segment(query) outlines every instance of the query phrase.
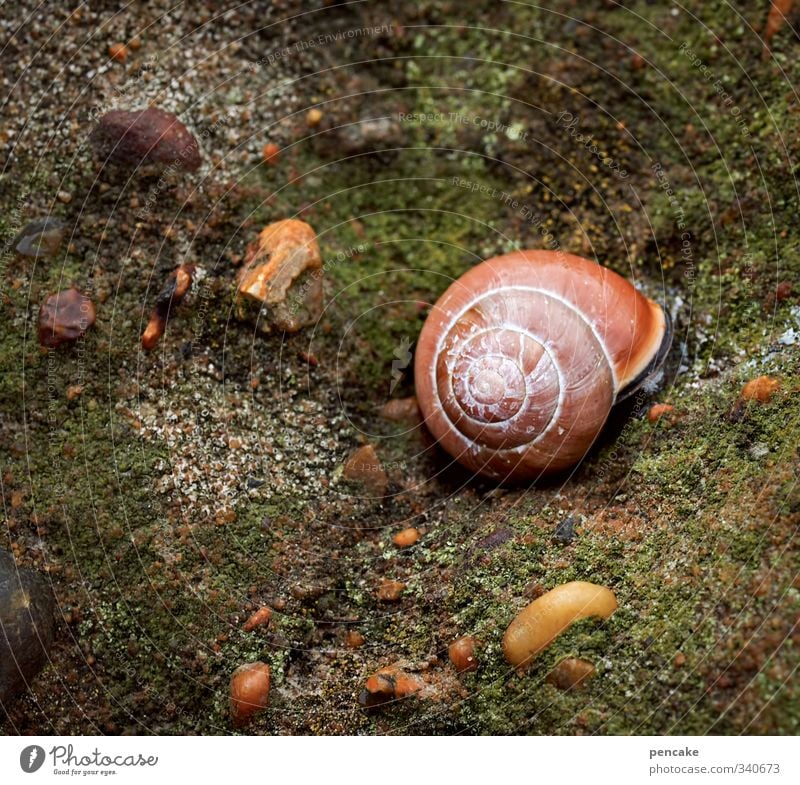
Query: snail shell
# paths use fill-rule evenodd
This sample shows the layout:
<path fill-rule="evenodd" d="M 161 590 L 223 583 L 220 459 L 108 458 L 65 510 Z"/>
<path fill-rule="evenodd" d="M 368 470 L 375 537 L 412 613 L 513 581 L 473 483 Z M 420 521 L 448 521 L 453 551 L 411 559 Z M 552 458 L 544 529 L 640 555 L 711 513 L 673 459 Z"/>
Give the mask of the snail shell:
<path fill-rule="evenodd" d="M 519 251 L 484 261 L 455 281 L 435 304 L 420 333 L 414 362 L 418 401 L 427 426 L 443 448 L 467 468 L 497 480 L 527 480 L 572 467 L 581 460 L 599 434 L 613 405 L 643 384 L 661 365 L 671 343 L 671 326 L 662 308 L 635 289 L 626 279 L 591 261 L 558 251 Z"/>

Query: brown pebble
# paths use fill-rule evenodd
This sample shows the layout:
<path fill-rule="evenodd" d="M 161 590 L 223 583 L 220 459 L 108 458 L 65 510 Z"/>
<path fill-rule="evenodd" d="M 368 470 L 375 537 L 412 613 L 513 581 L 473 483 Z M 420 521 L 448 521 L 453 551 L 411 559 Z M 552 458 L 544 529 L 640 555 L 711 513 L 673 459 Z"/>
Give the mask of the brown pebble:
<path fill-rule="evenodd" d="M 280 153 L 280 147 L 274 143 L 266 143 L 262 149 L 262 157 L 265 163 L 271 166 L 277 165 Z"/>
<path fill-rule="evenodd" d="M 686 661 L 685 655 L 681 652 L 677 652 L 673 659 L 673 663 L 674 667 L 678 668 L 683 667 Z"/>
<path fill-rule="evenodd" d="M 791 281 L 785 280 L 776 285 L 775 299 L 779 302 L 783 301 L 791 297 L 793 293 L 793 285 Z"/>
<path fill-rule="evenodd" d="M 421 415 L 416 397 L 412 396 L 408 398 L 394 399 L 387 402 L 382 408 L 379 415 L 384 419 L 395 422 L 399 422 L 411 424 L 418 424 L 421 420 Z"/>
<path fill-rule="evenodd" d="M 451 643 L 448 647 L 448 657 L 459 673 L 470 672 L 477 670 L 479 663 L 475 655 L 475 651 L 477 643 L 476 639 L 471 636 L 462 636 Z"/>
<path fill-rule="evenodd" d="M 347 461 L 344 468 L 344 477 L 349 480 L 360 483 L 369 491 L 376 495 L 384 495 L 388 484 L 388 477 L 373 446 L 368 444 L 358 449 Z"/>
<path fill-rule="evenodd" d="M 409 527 L 396 534 L 393 538 L 393 543 L 400 548 L 405 548 L 415 544 L 420 539 L 421 535 L 420 531 L 414 527 Z"/>
<path fill-rule="evenodd" d="M 245 664 L 236 669 L 231 678 L 230 685 L 230 713 L 235 725 L 243 725 L 258 713 L 267 707 L 268 703 L 270 687 L 270 670 L 268 664 L 258 661 Z"/>
<path fill-rule="evenodd" d="M 756 378 L 747 382 L 744 386 L 741 393 L 741 398 L 747 401 L 754 400 L 763 403 L 768 402 L 779 388 L 780 384 L 778 380 L 772 377 L 764 375 Z"/>
<path fill-rule="evenodd" d="M 132 171 L 139 171 L 140 167 L 163 169 L 168 167 L 172 169 L 197 170 L 202 162 L 197 140 L 176 115 L 156 107 L 151 107 L 138 111 L 112 110 L 103 115 L 90 137 L 93 148 L 103 163 L 112 163 Z"/>
<path fill-rule="evenodd" d="M 559 662 L 547 677 L 547 681 L 561 690 L 581 690 L 589 679 L 597 672 L 591 662 L 577 658 L 567 658 Z"/>
<path fill-rule="evenodd" d="M 41 346 L 54 347 L 77 340 L 94 324 L 96 316 L 94 305 L 91 300 L 83 295 L 76 288 L 71 288 L 49 295 L 40 308 L 38 320 L 38 336 Z"/>
<path fill-rule="evenodd" d="M 646 65 L 645 58 L 638 52 L 633 54 L 631 58 L 631 66 L 633 70 L 639 70 L 643 69 Z"/>
<path fill-rule="evenodd" d="M 66 397 L 68 401 L 73 401 L 81 395 L 83 391 L 83 387 L 80 385 L 69 385 L 66 390 Z"/>
<path fill-rule="evenodd" d="M 651 405 L 647 415 L 648 420 L 652 423 L 656 422 L 661 419 L 665 415 L 674 411 L 674 406 L 662 403 Z"/>
<path fill-rule="evenodd" d="M 264 606 L 260 608 L 251 615 L 243 625 L 243 629 L 245 632 L 249 632 L 259 627 L 265 627 L 269 626 L 271 620 L 272 612 L 269 607 Z"/>
<path fill-rule="evenodd" d="M 356 630 L 348 630 L 345 637 L 345 644 L 347 648 L 356 649 L 364 645 L 366 639 L 361 633 Z"/>
<path fill-rule="evenodd" d="M 402 582 L 391 580 L 385 580 L 379 587 L 377 591 L 377 596 L 380 601 L 389 602 L 394 602 L 399 600 L 406 587 Z"/>
<path fill-rule="evenodd" d="M 129 51 L 127 46 L 122 43 L 113 43 L 108 48 L 108 53 L 111 58 L 120 63 L 124 63 L 127 59 Z"/>
<path fill-rule="evenodd" d="M 322 111 L 316 108 L 312 108 L 307 112 L 306 117 L 306 122 L 309 127 L 315 127 L 319 125 L 323 119 L 323 115 Z"/>

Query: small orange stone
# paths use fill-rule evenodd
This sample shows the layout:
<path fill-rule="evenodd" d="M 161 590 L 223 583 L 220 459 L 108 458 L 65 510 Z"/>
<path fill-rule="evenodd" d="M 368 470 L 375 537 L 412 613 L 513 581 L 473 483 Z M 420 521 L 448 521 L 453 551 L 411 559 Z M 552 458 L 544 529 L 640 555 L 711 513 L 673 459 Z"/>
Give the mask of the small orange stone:
<path fill-rule="evenodd" d="M 389 602 L 394 602 L 399 600 L 401 595 L 406 588 L 405 584 L 398 581 L 390 580 L 385 580 L 380 586 L 377 591 L 377 596 L 380 601 Z"/>
<path fill-rule="evenodd" d="M 756 378 L 746 383 L 742 390 L 741 397 L 745 400 L 756 400 L 762 403 L 768 402 L 780 386 L 779 381 L 772 377 L 764 375 Z"/>
<path fill-rule="evenodd" d="M 65 394 L 68 401 L 73 401 L 81 395 L 83 391 L 83 386 L 79 385 L 71 385 L 67 387 Z"/>
<path fill-rule="evenodd" d="M 674 411 L 674 406 L 662 403 L 660 404 L 655 404 L 651 406 L 648 412 L 647 417 L 650 422 L 656 422 L 665 415 Z"/>
<path fill-rule="evenodd" d="M 674 667 L 678 668 L 683 667 L 686 661 L 686 656 L 681 652 L 677 652 L 673 659 L 673 663 Z"/>
<path fill-rule="evenodd" d="M 319 125 L 323 119 L 323 115 L 322 111 L 316 108 L 312 108 L 307 112 L 306 119 L 307 125 L 310 127 L 315 127 Z"/>
<path fill-rule="evenodd" d="M 360 648 L 365 642 L 365 637 L 359 632 L 355 630 L 349 630 L 345 637 L 345 645 L 349 648 L 353 649 Z"/>
<path fill-rule="evenodd" d="M 108 48 L 108 53 L 115 61 L 123 63 L 127 60 L 129 50 L 125 44 L 119 43 L 113 43 Z"/>
<path fill-rule="evenodd" d="M 268 705 L 270 686 L 270 670 L 268 664 L 258 661 L 241 665 L 232 676 L 230 684 L 230 713 L 235 724 L 240 725 L 244 724 Z"/>
<path fill-rule="evenodd" d="M 457 639 L 450 644 L 448 648 L 448 653 L 450 660 L 459 673 L 476 671 L 479 664 L 475 655 L 476 639 L 471 636 L 464 636 Z"/>
<path fill-rule="evenodd" d="M 379 702 L 395 698 L 399 699 L 411 696 L 423 690 L 424 684 L 420 678 L 404 671 L 396 666 L 388 666 L 379 670 L 369 677 L 365 685 L 367 693 Z"/>
<path fill-rule="evenodd" d="M 248 632 L 260 627 L 264 627 L 268 626 L 271 620 L 272 610 L 268 607 L 265 606 L 260 608 L 251 615 L 244 624 L 243 627 L 244 631 Z"/>
<path fill-rule="evenodd" d="M 274 165 L 278 162 L 280 151 L 280 149 L 278 145 L 274 143 L 266 143 L 262 149 L 262 156 L 264 161 L 269 165 Z"/>
<path fill-rule="evenodd" d="M 414 527 L 409 527 L 396 534 L 393 538 L 393 543 L 400 548 L 405 548 L 415 544 L 420 539 L 421 535 L 420 531 Z"/>

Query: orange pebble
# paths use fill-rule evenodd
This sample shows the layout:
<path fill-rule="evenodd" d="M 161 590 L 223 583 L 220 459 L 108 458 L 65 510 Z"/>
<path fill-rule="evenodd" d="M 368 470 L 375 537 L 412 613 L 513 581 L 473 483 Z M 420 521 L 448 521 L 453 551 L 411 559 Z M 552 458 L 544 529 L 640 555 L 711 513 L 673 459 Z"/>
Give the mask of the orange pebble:
<path fill-rule="evenodd" d="M 271 142 L 264 145 L 262 149 L 262 156 L 264 161 L 269 165 L 274 165 L 278 162 L 280 151 L 280 147 L 276 144 Z"/>
<path fill-rule="evenodd" d="M 400 548 L 406 548 L 416 543 L 420 539 L 421 535 L 420 531 L 414 527 L 409 527 L 396 534 L 393 538 L 393 543 Z"/>
<path fill-rule="evenodd" d="M 650 422 L 656 422 L 665 415 L 674 411 L 673 405 L 663 404 L 655 404 L 651 406 L 648 412 L 647 417 Z"/>
<path fill-rule="evenodd" d="M 450 660 L 459 673 L 476 671 L 479 664 L 475 655 L 476 639 L 470 636 L 464 636 L 457 639 L 450 644 L 448 648 L 448 653 Z"/>
<path fill-rule="evenodd" d="M 323 119 L 323 115 L 322 111 L 316 108 L 308 110 L 306 117 L 306 122 L 309 127 L 315 127 L 319 125 Z"/>
<path fill-rule="evenodd" d="M 753 379 L 745 384 L 741 393 L 741 397 L 745 400 L 756 400 L 762 403 L 767 403 L 779 388 L 780 384 L 778 380 L 772 377 L 764 375 Z"/>
<path fill-rule="evenodd" d="M 269 625 L 272 613 L 269 607 L 264 606 L 255 611 L 247 620 L 243 626 L 244 631 L 248 632 L 260 627 Z"/>
<path fill-rule="evenodd" d="M 270 670 L 268 664 L 258 661 L 241 665 L 232 676 L 230 684 L 230 713 L 235 724 L 240 725 L 244 724 L 268 705 L 270 686 Z"/>
<path fill-rule="evenodd" d="M 360 648 L 365 642 L 365 637 L 359 632 L 355 630 L 350 630 L 346 633 L 345 640 L 345 645 L 349 648 L 353 649 Z"/>
<path fill-rule="evenodd" d="M 398 600 L 405 589 L 405 584 L 392 580 L 385 580 L 380 586 L 377 591 L 377 596 L 379 600 L 386 602 L 394 602 Z"/>
<path fill-rule="evenodd" d="M 119 43 L 113 43 L 108 48 L 108 53 L 115 61 L 123 63 L 127 60 L 129 50 L 125 44 Z"/>

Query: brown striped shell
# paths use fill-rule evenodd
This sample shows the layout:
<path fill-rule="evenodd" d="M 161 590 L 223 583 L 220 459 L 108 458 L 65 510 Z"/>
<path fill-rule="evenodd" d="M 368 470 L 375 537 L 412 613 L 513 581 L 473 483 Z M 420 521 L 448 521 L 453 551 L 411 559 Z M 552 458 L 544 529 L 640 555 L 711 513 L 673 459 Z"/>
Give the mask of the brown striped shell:
<path fill-rule="evenodd" d="M 572 467 L 582 459 L 599 434 L 614 403 L 636 388 L 663 360 L 672 336 L 664 311 L 618 274 L 593 262 L 558 251 L 521 251 L 486 260 L 455 281 L 435 304 L 422 329 L 416 349 L 415 374 L 418 401 L 427 426 L 442 447 L 468 469 L 498 480 L 527 480 Z"/>

